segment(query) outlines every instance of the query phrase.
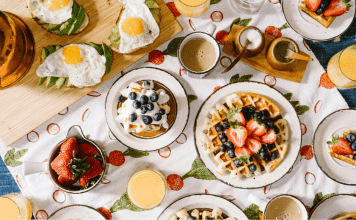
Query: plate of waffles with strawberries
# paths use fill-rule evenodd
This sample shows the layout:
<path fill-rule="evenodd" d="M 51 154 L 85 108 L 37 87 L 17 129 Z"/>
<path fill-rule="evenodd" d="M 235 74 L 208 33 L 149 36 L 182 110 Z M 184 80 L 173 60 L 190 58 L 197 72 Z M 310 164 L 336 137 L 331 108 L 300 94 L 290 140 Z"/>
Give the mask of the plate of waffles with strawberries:
<path fill-rule="evenodd" d="M 329 178 L 339 183 L 347 185 L 356 185 L 356 113 L 356 109 L 342 109 L 332 113 L 323 119 L 318 126 L 314 134 L 313 145 L 313 150 L 314 156 L 319 167 Z"/>
<path fill-rule="evenodd" d="M 343 34 L 352 24 L 355 14 L 355 0 L 289 0 L 287 1 L 282 1 L 282 9 L 286 20 L 291 28 L 303 37 L 311 40 L 322 41 L 330 40 Z"/>
<path fill-rule="evenodd" d="M 208 170 L 219 180 L 231 186 L 239 188 L 260 188 L 271 184 L 282 178 L 292 167 L 298 157 L 301 144 L 301 134 L 300 121 L 294 108 L 286 98 L 277 90 L 259 82 L 239 82 L 230 84 L 220 88 L 208 97 L 199 110 L 194 127 L 196 149 L 201 160 Z"/>

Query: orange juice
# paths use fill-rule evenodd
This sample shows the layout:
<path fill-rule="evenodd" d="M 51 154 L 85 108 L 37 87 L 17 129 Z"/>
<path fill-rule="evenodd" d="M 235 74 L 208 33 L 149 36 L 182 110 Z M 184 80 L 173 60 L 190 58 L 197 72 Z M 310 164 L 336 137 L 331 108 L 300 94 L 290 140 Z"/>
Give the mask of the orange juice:
<path fill-rule="evenodd" d="M 335 85 L 341 88 L 349 88 L 356 87 L 356 45 L 352 45 L 341 51 L 333 56 L 330 60 L 327 67 L 327 71 L 330 79 Z"/>
<path fill-rule="evenodd" d="M 189 17 L 197 17 L 202 15 L 208 8 L 210 4 L 210 0 L 174 0 L 175 5 L 178 11 L 183 15 Z"/>
<path fill-rule="evenodd" d="M 14 194 L 10 194 L 0 198 L 0 219 L 12 220 L 17 219 L 15 220 L 20 220 L 31 219 L 32 213 L 32 208 L 30 204 L 25 198 L 20 195 Z"/>
<path fill-rule="evenodd" d="M 130 200 L 133 204 L 140 208 L 145 209 L 150 209 L 158 206 L 163 200 L 165 196 L 167 188 L 167 183 L 165 177 L 160 172 L 149 169 L 145 169 L 135 173 L 130 179 L 128 183 L 127 189 L 127 193 Z"/>

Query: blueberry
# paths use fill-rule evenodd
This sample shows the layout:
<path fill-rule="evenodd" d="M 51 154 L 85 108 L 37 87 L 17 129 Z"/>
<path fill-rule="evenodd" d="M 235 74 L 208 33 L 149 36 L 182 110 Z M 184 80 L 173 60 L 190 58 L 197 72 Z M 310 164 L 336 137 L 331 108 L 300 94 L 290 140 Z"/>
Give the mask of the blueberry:
<path fill-rule="evenodd" d="M 258 118 L 260 117 L 260 112 L 257 111 L 253 113 L 253 117 Z"/>
<path fill-rule="evenodd" d="M 261 151 L 260 150 L 259 154 L 262 159 L 265 157 L 266 153 L 267 152 Z"/>
<path fill-rule="evenodd" d="M 267 116 L 262 115 L 260 118 L 262 121 L 266 121 L 267 120 Z"/>
<path fill-rule="evenodd" d="M 319 7 L 315 13 L 319 15 L 323 13 L 323 9 Z"/>
<path fill-rule="evenodd" d="M 227 147 L 231 149 L 235 147 L 233 143 L 231 141 L 227 141 L 226 143 Z"/>
<path fill-rule="evenodd" d="M 249 168 L 251 172 L 255 172 L 257 169 L 256 165 L 252 164 L 249 166 Z"/>
<path fill-rule="evenodd" d="M 247 107 L 242 107 L 241 110 L 242 113 L 244 114 L 248 112 L 248 111 Z"/>
<path fill-rule="evenodd" d="M 145 115 L 144 114 L 143 119 L 144 124 L 148 125 L 152 123 L 152 117 L 148 116 L 149 115 Z"/>
<path fill-rule="evenodd" d="M 162 115 L 158 113 L 156 113 L 153 118 L 155 121 L 160 121 L 162 119 Z"/>
<path fill-rule="evenodd" d="M 166 113 L 165 109 L 160 109 L 159 112 L 159 114 L 164 115 Z"/>
<path fill-rule="evenodd" d="M 222 139 L 226 138 L 226 134 L 224 133 L 220 133 L 219 136 L 220 139 Z"/>
<path fill-rule="evenodd" d="M 125 97 L 121 95 L 119 98 L 119 102 L 124 102 L 125 101 Z"/>
<path fill-rule="evenodd" d="M 273 150 L 275 148 L 275 144 L 271 143 L 273 144 L 268 144 L 267 146 L 269 150 Z"/>
<path fill-rule="evenodd" d="M 346 136 L 346 140 L 350 143 L 354 143 L 356 139 L 356 135 L 355 134 L 351 132 L 352 133 L 348 133 Z"/>
<path fill-rule="evenodd" d="M 354 156 L 353 154 L 353 159 L 356 160 L 356 153 Z"/>
<path fill-rule="evenodd" d="M 137 116 L 134 112 L 133 114 L 129 115 L 129 118 L 130 122 L 133 122 L 137 120 Z"/>
<path fill-rule="evenodd" d="M 142 106 L 141 108 L 141 112 L 142 114 L 146 114 L 148 110 L 146 106 Z"/>
<path fill-rule="evenodd" d="M 151 111 L 155 108 L 154 107 L 153 103 L 148 103 L 146 106 L 149 111 Z"/>
<path fill-rule="evenodd" d="M 266 144 L 262 144 L 262 150 L 263 152 L 267 152 L 267 145 Z"/>
<path fill-rule="evenodd" d="M 222 125 L 217 125 L 216 128 L 217 133 L 218 132 L 222 132 L 224 129 Z"/>
<path fill-rule="evenodd" d="M 235 157 L 235 153 L 234 149 L 229 149 L 227 152 L 227 153 L 230 158 L 234 158 Z"/>
<path fill-rule="evenodd" d="M 275 133 L 278 134 L 280 131 L 280 129 L 276 126 L 273 127 Z"/>
<path fill-rule="evenodd" d="M 274 161 L 274 159 L 277 159 L 278 155 L 277 156 L 277 152 L 273 152 L 271 153 L 271 157 Z"/>
<path fill-rule="evenodd" d="M 250 112 L 246 112 L 248 113 L 244 114 L 245 120 L 248 121 L 250 120 L 252 115 L 251 114 Z"/>
<path fill-rule="evenodd" d="M 196 220 L 196 217 L 190 216 L 189 216 L 187 220 Z"/>
<path fill-rule="evenodd" d="M 130 92 L 129 94 L 129 98 L 132 100 L 135 100 L 137 96 L 138 95 L 134 92 Z"/>
<path fill-rule="evenodd" d="M 250 113 L 252 113 L 256 111 L 256 108 L 252 106 L 248 106 L 247 108 Z"/>
<path fill-rule="evenodd" d="M 146 95 L 142 95 L 140 98 L 141 103 L 144 105 L 148 103 L 148 97 Z"/>
<path fill-rule="evenodd" d="M 158 99 L 158 95 L 155 93 L 153 93 L 150 97 L 150 99 L 152 102 L 156 102 Z"/>
<path fill-rule="evenodd" d="M 347 220 L 356 220 L 353 218 L 347 218 Z"/>
<path fill-rule="evenodd" d="M 206 216 L 206 220 L 215 220 L 213 218 L 207 217 Z"/>
<path fill-rule="evenodd" d="M 263 159 L 267 162 L 269 162 L 271 160 L 271 156 L 268 154 L 267 153 Z"/>
<path fill-rule="evenodd" d="M 146 86 L 150 86 L 150 82 L 148 81 L 144 81 L 143 85 Z"/>
<path fill-rule="evenodd" d="M 233 161 L 235 162 L 234 163 L 236 167 L 238 167 L 242 165 L 240 164 L 238 159 L 237 159 Z"/>
<path fill-rule="evenodd" d="M 355 151 L 356 151 L 356 142 L 354 143 L 352 143 L 351 146 L 352 150 Z"/>
<path fill-rule="evenodd" d="M 139 109 L 141 106 L 141 102 L 137 100 L 135 100 L 134 99 L 133 106 L 135 109 Z"/>
<path fill-rule="evenodd" d="M 223 129 L 226 129 L 224 130 L 229 129 L 230 126 L 226 123 L 225 123 L 221 126 L 223 126 Z"/>
<path fill-rule="evenodd" d="M 273 128 L 274 124 L 274 120 L 272 118 L 268 118 L 270 119 L 267 119 L 266 124 L 268 128 Z"/>
<path fill-rule="evenodd" d="M 225 137 L 226 138 L 221 139 L 222 142 L 225 143 L 229 140 Z"/>
<path fill-rule="evenodd" d="M 224 144 L 223 143 L 220 147 L 220 151 L 223 152 L 225 152 L 227 150 L 227 146 Z"/>
<path fill-rule="evenodd" d="M 269 116 L 269 112 L 267 110 L 263 110 L 262 112 L 261 110 L 261 116 L 265 116 L 268 117 Z"/>

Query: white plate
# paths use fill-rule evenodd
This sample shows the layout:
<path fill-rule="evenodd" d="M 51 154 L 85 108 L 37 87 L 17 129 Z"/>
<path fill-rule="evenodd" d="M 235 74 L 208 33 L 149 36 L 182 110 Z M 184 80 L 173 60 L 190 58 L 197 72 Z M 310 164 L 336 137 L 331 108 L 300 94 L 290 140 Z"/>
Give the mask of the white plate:
<path fill-rule="evenodd" d="M 341 137 L 342 132 L 350 129 L 352 130 L 356 130 L 356 109 L 344 109 L 333 112 L 322 120 L 316 129 L 313 140 L 313 150 L 314 156 L 318 165 L 323 172 L 330 178 L 335 181 L 342 184 L 349 185 L 356 185 L 356 166 L 347 163 L 332 157 L 330 155 L 328 152 L 328 148 L 327 141 L 331 141 L 331 136 L 338 133 Z"/>
<path fill-rule="evenodd" d="M 166 147 L 176 140 L 183 131 L 188 121 L 189 115 L 189 105 L 187 95 L 185 90 L 181 83 L 172 75 L 165 71 L 155 68 L 146 67 L 132 70 L 123 75 L 113 84 L 108 93 L 106 99 L 105 108 L 106 120 L 110 130 L 117 140 L 128 147 L 141 151 L 151 151 L 160 149 Z M 120 90 L 128 87 L 131 82 L 143 81 L 141 80 L 153 80 L 162 84 L 170 90 L 175 99 L 177 107 L 176 118 L 174 122 L 168 130 L 162 135 L 155 138 L 147 139 L 136 137 L 124 130 L 123 126 L 115 120 L 117 115 L 117 109 L 118 99 L 120 95 Z"/>
<path fill-rule="evenodd" d="M 80 219 L 91 220 L 89 219 L 96 220 L 106 220 L 106 219 L 100 212 L 95 209 L 88 206 L 80 205 L 70 205 L 72 206 L 67 206 L 57 210 L 48 217 L 48 219 Z"/>
<path fill-rule="evenodd" d="M 347 213 L 354 212 L 355 212 L 356 208 L 356 197 L 352 195 L 348 194 L 339 194 L 330 197 L 324 200 L 315 207 L 312 212 L 310 219 L 334 219 L 335 217 L 339 217 L 339 215 L 343 215 Z"/>
<path fill-rule="evenodd" d="M 199 111 L 194 125 L 195 143 L 198 155 L 209 171 L 219 180 L 224 183 L 234 187 L 250 189 L 263 187 L 271 184 L 279 180 L 288 172 L 295 162 L 298 156 L 301 145 L 301 131 L 300 122 L 295 110 L 288 100 L 277 90 L 268 86 L 268 85 L 257 82 L 242 82 L 229 84 L 221 88 L 208 97 L 206 101 L 202 105 Z M 278 105 L 282 112 L 282 117 L 287 120 L 290 132 L 289 146 L 287 154 L 285 158 L 282 162 L 273 172 L 269 173 L 264 172 L 261 176 L 253 176 L 248 178 L 244 177 L 239 181 L 236 179 L 232 179 L 229 177 L 229 173 L 222 176 L 215 171 L 217 167 L 217 162 L 214 160 L 212 155 L 208 155 L 204 153 L 205 149 L 203 145 L 200 142 L 200 138 L 202 131 L 202 124 L 210 109 L 218 102 L 224 103 L 226 96 L 238 92 L 248 92 L 260 94 L 268 98 Z"/>
<path fill-rule="evenodd" d="M 290 27 L 299 34 L 306 38 L 311 40 L 324 41 L 329 40 L 338 36 L 344 33 L 351 25 L 355 15 L 355 0 L 351 0 L 349 3 L 352 5 L 349 11 L 342 15 L 337 17 L 331 25 L 327 28 L 326 28 L 301 10 L 298 5 L 301 0 L 282 0 L 282 7 L 283 13 Z"/>
<path fill-rule="evenodd" d="M 234 217 L 240 220 L 248 220 L 247 216 L 244 213 L 238 206 L 231 202 L 218 196 L 213 195 L 199 194 L 190 195 L 177 200 L 168 206 L 160 215 L 156 220 L 168 220 L 172 216 L 179 210 L 185 207 L 188 211 L 197 208 L 209 208 L 214 209 L 212 208 L 218 207 L 222 209 L 224 214 L 228 215 L 230 217 Z"/>

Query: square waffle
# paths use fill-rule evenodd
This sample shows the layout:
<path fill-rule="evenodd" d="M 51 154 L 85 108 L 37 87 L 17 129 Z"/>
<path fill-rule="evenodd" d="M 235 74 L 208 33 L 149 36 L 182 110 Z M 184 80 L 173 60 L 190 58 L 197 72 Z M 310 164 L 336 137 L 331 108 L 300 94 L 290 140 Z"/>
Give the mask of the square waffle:
<path fill-rule="evenodd" d="M 186 220 L 190 217 L 189 216 L 195 217 L 193 218 L 198 219 L 206 220 L 208 217 L 213 219 L 230 220 L 236 220 L 236 218 L 234 217 L 227 217 L 227 215 L 225 214 L 223 214 L 222 209 L 218 207 L 215 207 L 213 210 L 209 209 L 195 209 L 191 211 L 188 212 L 186 208 L 183 208 L 177 211 L 169 220 Z"/>
<path fill-rule="evenodd" d="M 322 14 L 319 15 L 314 12 L 310 11 L 306 5 L 305 1 L 301 1 L 299 4 L 299 8 L 311 17 L 317 21 L 325 27 L 328 28 L 332 23 L 335 19 L 337 17 L 331 16 L 329 16 L 327 17 Z"/>
<path fill-rule="evenodd" d="M 352 165 L 356 166 L 356 160 L 353 159 L 353 155 L 341 155 L 337 154 L 332 151 L 332 147 L 329 147 L 328 152 L 332 157 L 336 158 Z M 351 130 L 347 130 L 342 133 L 342 136 L 345 140 L 347 134 L 352 132 L 352 131 Z M 353 132 L 354 133 L 356 136 L 356 132 Z"/>

